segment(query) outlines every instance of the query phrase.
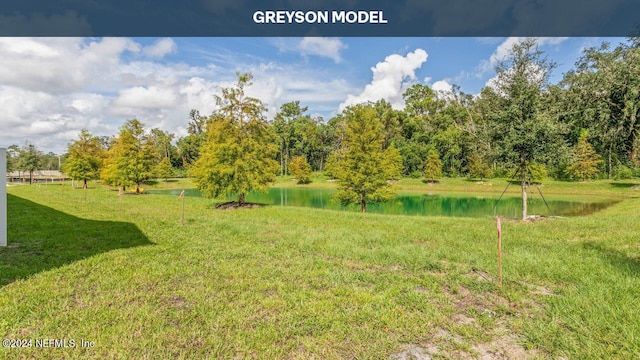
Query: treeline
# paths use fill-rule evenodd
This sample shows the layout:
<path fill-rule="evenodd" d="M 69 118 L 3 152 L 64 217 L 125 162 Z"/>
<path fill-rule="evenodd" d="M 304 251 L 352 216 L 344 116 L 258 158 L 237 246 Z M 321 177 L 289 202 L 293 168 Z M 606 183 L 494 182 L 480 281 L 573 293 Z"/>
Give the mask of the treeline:
<path fill-rule="evenodd" d="M 631 37 L 627 42 L 612 48 L 607 43 L 585 50 L 573 69 L 557 84 L 549 84 L 549 74 L 555 68 L 531 39 L 514 46 L 514 55 L 497 65 L 497 77 L 476 96 L 462 93 L 457 87 L 450 93 L 437 93 L 427 85 L 415 84 L 404 93 L 405 108 L 397 111 L 385 100 L 358 105 L 369 109 L 366 113 L 379 121 L 382 150 L 393 148 L 400 160 L 399 175 L 434 180 L 442 176 L 480 178 L 525 176 L 529 180 L 547 177 L 568 180 L 607 178 L 623 179 L 640 175 L 640 39 Z M 192 109 L 188 122 L 188 135 L 181 138 L 159 129 L 148 130 L 137 120 L 126 121 L 118 135 L 110 138 L 96 137 L 85 131 L 69 145 L 68 153 L 61 157 L 64 172 L 81 180 L 100 178 L 107 183 L 119 186 L 137 185 L 150 177 L 191 176 L 205 146 L 214 118 L 220 115 L 219 109 L 207 117 Z M 329 120 L 308 115 L 308 108 L 297 100 L 282 105 L 273 119 L 265 119 L 265 107 L 257 102 L 254 116 L 262 120 L 264 134 L 259 139 L 272 145 L 276 174 L 290 174 L 304 160 L 311 170 L 332 174 L 332 165 L 345 142 L 346 120 L 355 107 L 348 108 Z M 59 157 L 49 153 L 49 160 L 33 161 L 33 152 L 42 159 L 47 159 L 31 144 L 22 148 L 13 145 L 8 153 L 10 168 L 26 170 L 47 164 L 51 168 L 57 168 Z M 235 101 L 233 92 L 217 96 L 219 108 Z"/>
<path fill-rule="evenodd" d="M 30 174 L 30 178 L 32 180 L 33 172 L 39 170 L 60 170 L 61 165 L 64 160 L 63 156 L 52 153 L 54 152 L 44 153 L 41 151 L 33 144 L 27 142 L 24 146 L 12 145 L 7 148 L 6 158 L 7 162 L 7 172 L 20 171 Z"/>

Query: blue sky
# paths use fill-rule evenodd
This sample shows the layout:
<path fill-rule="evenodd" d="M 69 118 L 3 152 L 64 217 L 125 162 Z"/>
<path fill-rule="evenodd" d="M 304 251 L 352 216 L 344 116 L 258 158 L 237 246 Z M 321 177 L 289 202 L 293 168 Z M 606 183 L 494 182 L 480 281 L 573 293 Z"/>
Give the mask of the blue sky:
<path fill-rule="evenodd" d="M 254 73 L 254 85 L 247 92 L 268 104 L 270 119 L 282 103 L 297 100 L 309 108 L 309 114 L 329 119 L 346 106 L 363 101 L 385 98 L 397 108 L 403 108 L 402 92 L 414 83 L 428 84 L 437 90 L 445 91 L 452 85 L 458 85 L 466 93 L 477 94 L 494 75 L 493 65 L 505 56 L 518 38 L 2 38 L 0 42 L 0 106 L 3 110 L 0 120 L 0 147 L 31 141 L 44 151 L 62 152 L 83 127 L 98 135 L 114 135 L 126 119 L 137 118 L 150 127 L 157 127 L 182 135 L 186 134 L 189 110 L 194 108 L 206 115 L 215 109 L 212 95 L 222 87 L 233 85 L 236 71 Z M 563 38 L 539 38 L 540 49 L 558 65 L 551 79 L 554 84 L 572 67 L 585 48 L 608 41 L 615 45 L 625 39 Z"/>

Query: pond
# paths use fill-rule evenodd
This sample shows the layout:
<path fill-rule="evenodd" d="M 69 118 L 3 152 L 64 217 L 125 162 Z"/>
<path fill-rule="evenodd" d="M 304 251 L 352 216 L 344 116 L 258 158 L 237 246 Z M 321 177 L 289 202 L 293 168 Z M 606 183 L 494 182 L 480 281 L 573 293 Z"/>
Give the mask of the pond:
<path fill-rule="evenodd" d="M 493 194 L 485 196 L 471 196 L 463 194 L 440 194 L 408 193 L 399 193 L 395 199 L 388 203 L 367 205 L 367 212 L 389 214 L 433 216 L 476 217 L 491 217 L 498 215 L 510 218 L 519 218 L 521 214 L 521 201 L 520 197 L 504 196 L 498 203 L 498 196 Z M 359 211 L 359 205 L 343 206 L 332 197 L 337 191 L 332 189 L 286 188 L 272 188 L 266 193 L 251 193 L 246 196 L 246 202 L 274 205 L 308 207 L 339 210 Z M 615 201 L 607 200 L 591 202 L 577 200 L 555 199 L 545 196 L 547 205 L 540 196 L 532 196 L 528 202 L 528 213 L 533 215 L 556 216 L 578 216 L 587 215 L 612 205 Z M 172 195 L 178 196 L 181 190 L 151 190 L 150 193 Z M 201 197 L 200 192 L 195 189 L 186 189 L 185 196 Z M 237 200 L 235 197 L 228 200 Z"/>

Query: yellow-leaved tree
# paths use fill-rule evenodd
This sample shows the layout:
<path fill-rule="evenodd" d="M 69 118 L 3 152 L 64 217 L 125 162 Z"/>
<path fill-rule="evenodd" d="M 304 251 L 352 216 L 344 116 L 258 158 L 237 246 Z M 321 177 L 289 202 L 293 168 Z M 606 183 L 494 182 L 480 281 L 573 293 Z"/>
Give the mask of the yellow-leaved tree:
<path fill-rule="evenodd" d="M 100 177 L 103 182 L 110 185 L 126 187 L 135 185 L 136 193 L 140 193 L 140 184 L 154 176 L 153 169 L 156 162 L 156 155 L 151 136 L 146 133 L 143 124 L 136 119 L 129 120 L 121 127 L 118 138 L 114 139 L 111 149 L 107 153 L 101 173 Z"/>
<path fill-rule="evenodd" d="M 397 150 L 393 147 L 384 148 L 384 133 L 382 124 L 374 107 L 370 104 L 359 104 L 345 109 L 342 114 L 344 121 L 344 135 L 340 150 L 335 152 L 331 164 L 331 173 L 338 181 L 339 192 L 335 196 L 344 204 L 356 203 L 360 204 L 361 212 L 366 212 L 366 204 L 389 201 L 395 197 L 388 180 L 400 178 L 401 159 Z"/>
<path fill-rule="evenodd" d="M 200 157 L 195 163 L 190 172 L 198 188 L 205 197 L 219 197 L 237 195 L 239 206 L 245 205 L 245 197 L 248 192 L 255 190 L 267 190 L 269 184 L 275 180 L 279 165 L 274 159 L 278 148 L 274 143 L 274 135 L 263 115 L 267 107 L 258 99 L 246 96 L 244 88 L 251 85 L 252 75 L 248 73 L 237 74 L 238 80 L 236 86 L 222 89 L 222 94 L 214 96 L 218 107 L 207 123 L 206 139 L 200 150 Z"/>

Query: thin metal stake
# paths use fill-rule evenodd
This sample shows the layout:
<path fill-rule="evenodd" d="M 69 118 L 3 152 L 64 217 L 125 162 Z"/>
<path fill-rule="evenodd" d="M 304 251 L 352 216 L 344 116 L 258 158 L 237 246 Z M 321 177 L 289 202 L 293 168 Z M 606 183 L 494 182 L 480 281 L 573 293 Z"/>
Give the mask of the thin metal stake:
<path fill-rule="evenodd" d="M 495 215 L 495 211 L 499 202 L 502 198 L 504 194 L 507 190 L 513 180 L 517 174 L 518 173 L 518 169 L 516 169 L 516 170 L 510 179 L 507 183 L 507 185 L 501 194 L 499 198 L 494 205 L 492 213 L 493 212 Z"/>
<path fill-rule="evenodd" d="M 537 187 L 538 191 L 546 206 L 549 211 L 549 214 L 552 215 L 552 212 L 541 191 L 539 187 Z"/>

